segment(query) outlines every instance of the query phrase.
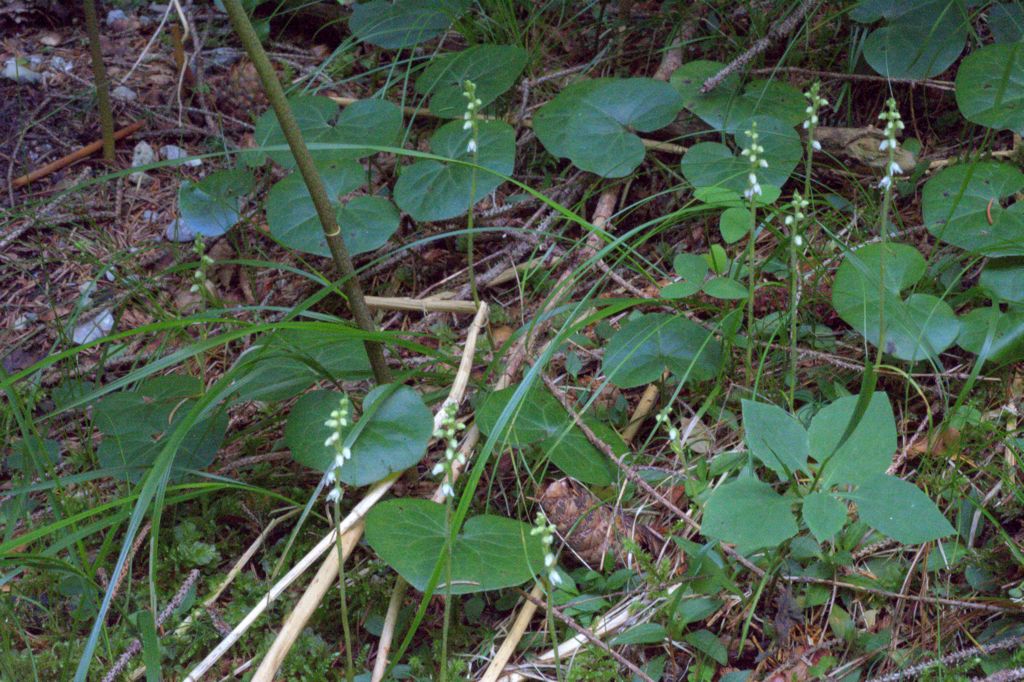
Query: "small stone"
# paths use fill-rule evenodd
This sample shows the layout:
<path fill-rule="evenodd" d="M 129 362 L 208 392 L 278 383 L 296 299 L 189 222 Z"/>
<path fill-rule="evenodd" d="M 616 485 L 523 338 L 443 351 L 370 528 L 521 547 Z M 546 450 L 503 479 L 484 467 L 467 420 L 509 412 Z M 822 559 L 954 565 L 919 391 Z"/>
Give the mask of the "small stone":
<path fill-rule="evenodd" d="M 59 34 L 55 32 L 46 32 L 41 35 L 39 39 L 42 44 L 49 47 L 56 47 L 64 41 Z"/>
<path fill-rule="evenodd" d="M 13 326 L 15 331 L 22 331 L 25 329 L 31 324 L 38 321 L 38 314 L 31 312 L 26 312 L 18 317 L 15 321 Z"/>
<path fill-rule="evenodd" d="M 54 71 L 60 73 L 70 73 L 73 68 L 72 62 L 59 56 L 53 56 L 50 60 L 50 68 Z"/>
<path fill-rule="evenodd" d="M 143 211 L 142 216 L 143 220 L 150 223 L 155 222 L 159 219 L 160 212 L 147 209 Z"/>
<path fill-rule="evenodd" d="M 183 243 L 194 241 L 196 235 L 180 218 L 176 218 L 166 227 L 164 235 L 167 241 Z"/>
<path fill-rule="evenodd" d="M 113 328 L 114 322 L 114 318 L 109 309 L 104 309 L 88 320 L 76 326 L 73 332 L 72 339 L 75 344 L 83 344 L 95 341 L 109 334 Z"/>
<path fill-rule="evenodd" d="M 241 56 L 241 52 L 235 48 L 227 47 L 219 47 L 204 51 L 203 55 L 205 62 L 210 68 L 217 69 L 224 69 L 228 68 L 238 61 Z"/>
<path fill-rule="evenodd" d="M 105 21 L 108 26 L 111 26 L 120 21 L 126 20 L 127 16 L 123 10 L 119 9 L 112 9 L 107 14 Z"/>
<path fill-rule="evenodd" d="M 10 58 L 5 61 L 2 75 L 8 79 L 20 83 L 34 84 L 43 82 L 43 75 L 20 63 L 16 58 Z"/>
<path fill-rule="evenodd" d="M 178 160 L 190 156 L 189 152 L 175 145 L 166 145 L 160 148 L 160 155 L 167 160 Z M 197 167 L 202 165 L 202 159 L 190 159 L 183 164 L 191 167 Z"/>
<path fill-rule="evenodd" d="M 119 85 L 111 91 L 111 97 L 120 101 L 131 102 L 137 100 L 137 95 L 134 90 L 123 85 Z"/>

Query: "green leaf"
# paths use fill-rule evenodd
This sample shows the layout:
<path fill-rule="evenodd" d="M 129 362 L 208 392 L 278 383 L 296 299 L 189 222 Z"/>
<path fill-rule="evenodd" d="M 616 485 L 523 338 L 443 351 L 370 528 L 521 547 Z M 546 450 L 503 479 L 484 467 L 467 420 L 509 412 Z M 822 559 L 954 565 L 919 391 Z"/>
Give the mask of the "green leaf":
<path fill-rule="evenodd" d="M 706 502 L 702 531 L 705 536 L 734 544 L 743 552 L 776 547 L 797 533 L 798 527 L 791 511 L 792 501 L 779 495 L 767 484 L 753 478 L 743 477 L 723 484 L 713 491 Z"/>
<path fill-rule="evenodd" d="M 501 184 L 502 179 L 486 171 L 466 165 L 426 159 L 417 161 L 403 169 L 394 188 L 394 198 L 399 207 L 418 221 L 432 221 L 445 220 L 465 214 L 470 206 L 471 193 L 475 204 Z M 481 167 L 506 176 L 513 172 L 515 157 L 515 133 L 511 126 L 501 121 L 483 121 L 478 124 L 479 131 L 476 163 Z M 431 138 L 430 145 L 433 153 L 450 159 L 473 163 L 473 154 L 467 151 L 467 145 L 472 138 L 473 130 L 464 130 L 462 121 L 453 121 L 440 127 Z"/>
<path fill-rule="evenodd" d="M 963 330 L 958 340 L 958 345 L 970 352 L 980 355 L 994 318 L 995 332 L 990 347 L 982 361 L 1003 364 L 1015 361 L 1024 357 L 1024 311 L 1016 310 L 1005 312 L 987 307 L 971 310 L 962 320 Z"/>
<path fill-rule="evenodd" d="M 749 209 L 745 207 L 732 207 L 723 211 L 719 220 L 719 229 L 724 241 L 728 244 L 735 243 L 750 233 L 753 221 L 753 218 Z"/>
<path fill-rule="evenodd" d="M 570 476 L 585 483 L 596 485 L 610 485 L 616 478 L 614 465 L 586 437 L 572 422 L 571 417 L 562 406 L 546 389 L 533 388 L 522 403 L 502 438 L 519 447 L 535 444 L 548 456 L 553 464 Z M 518 387 L 512 386 L 489 395 L 477 411 L 477 422 L 482 433 L 491 436 L 498 418 Z M 620 457 L 629 449 L 614 430 L 588 415 L 583 417 L 585 423 Z"/>
<path fill-rule="evenodd" d="M 568 86 L 534 115 L 534 129 L 540 141 L 551 154 L 558 157 L 568 157 L 577 167 L 604 177 L 623 177 L 633 172 L 643 160 L 645 151 L 642 141 L 632 131 L 649 132 L 663 127 L 672 122 L 682 107 L 682 101 L 673 88 L 666 83 L 645 78 L 612 79 L 605 78 L 579 82 Z"/>
<path fill-rule="evenodd" d="M 962 115 L 969 121 L 998 130 L 1009 129 L 1019 134 L 1024 134 L 1024 42 L 1012 42 L 985 46 L 977 50 L 964 59 L 957 73 L 955 84 L 956 101 Z"/>
<path fill-rule="evenodd" d="M 775 472 L 783 480 L 787 480 L 789 476 L 799 471 L 807 472 L 807 462 L 809 450 L 809 444 L 807 432 L 795 418 L 777 406 L 744 399 L 742 403 L 742 414 L 746 443 L 755 457 Z"/>
<path fill-rule="evenodd" d="M 320 380 L 337 381 L 370 379 L 372 375 L 363 342 L 352 336 L 352 330 L 340 325 L 337 329 L 284 329 L 261 336 L 238 360 L 238 365 L 247 367 L 237 380 L 234 389 L 238 392 L 237 399 L 269 402 L 286 399 L 299 394 Z"/>
<path fill-rule="evenodd" d="M 442 35 L 468 8 L 467 0 L 396 0 L 392 2 L 385 0 L 372 0 L 368 2 L 355 4 L 349 23 L 349 28 L 356 37 L 364 41 L 386 49 L 396 49 L 410 47 Z"/>
<path fill-rule="evenodd" d="M 979 285 L 992 299 L 1013 303 L 1024 303 L 1024 258 L 990 259 L 984 267 L 979 278 Z"/>
<path fill-rule="evenodd" d="M 878 73 L 889 78 L 918 80 L 933 77 L 945 71 L 959 56 L 965 46 L 968 24 L 962 13 L 961 0 L 935 0 L 919 4 L 894 18 L 886 25 L 874 30 L 864 42 L 864 56 L 869 65 Z"/>
<path fill-rule="evenodd" d="M 820 464 L 828 460 L 821 478 L 821 489 L 826 489 L 833 485 L 857 484 L 878 473 L 884 472 L 891 464 L 897 445 L 895 420 L 887 395 L 883 392 L 875 392 L 872 397 L 860 421 L 842 447 L 835 451 L 855 412 L 858 396 L 844 396 L 823 408 L 813 417 L 808 431 L 810 454 Z"/>
<path fill-rule="evenodd" d="M 767 195 L 767 187 L 781 188 L 802 158 L 803 146 L 799 136 L 793 128 L 771 116 L 758 116 L 738 123 L 738 130 L 733 139 L 735 148 L 740 149 L 750 145 L 750 140 L 744 131 L 751 130 L 753 121 L 757 121 L 758 143 L 765 147 L 762 156 L 768 164 L 768 168 L 761 168 L 756 171 L 756 177 Z M 691 184 L 699 188 L 716 186 L 742 194 L 749 185 L 750 162 L 720 142 L 701 142 L 689 148 L 681 160 L 681 168 L 684 175 Z"/>
<path fill-rule="evenodd" d="M 958 165 L 941 171 L 925 185 L 922 195 L 922 212 L 925 226 L 936 238 L 971 252 L 991 256 L 1024 256 L 1024 202 L 1016 202 L 1005 210 L 1000 202 L 1024 188 L 1024 174 L 1012 165 L 993 162 L 977 162 Z"/>
<path fill-rule="evenodd" d="M 812 492 L 804 498 L 802 508 L 802 516 L 810 531 L 818 541 L 823 543 L 831 540 L 843 527 L 847 520 L 847 506 L 830 494 L 823 492 Z"/>
<path fill-rule="evenodd" d="M 699 291 L 708 272 L 708 266 L 705 260 L 699 255 L 687 253 L 681 253 L 676 255 L 673 261 L 673 267 L 679 279 L 663 288 L 661 292 L 661 297 L 669 299 L 685 298 Z"/>
<path fill-rule="evenodd" d="M 702 288 L 705 294 L 714 298 L 725 300 L 742 300 L 747 298 L 749 293 L 747 288 L 732 278 L 722 276 L 713 278 L 704 284 Z"/>
<path fill-rule="evenodd" d="M 721 665 L 727 665 L 728 661 L 728 653 L 726 648 L 715 634 L 705 629 L 695 631 L 685 634 L 682 638 L 684 642 L 688 643 L 696 649 Z"/>
<path fill-rule="evenodd" d="M 466 110 L 465 81 L 472 81 L 476 86 L 476 97 L 482 101 L 481 107 L 485 107 L 513 86 L 527 63 L 528 53 L 522 48 L 517 46 L 484 44 L 474 46 L 460 52 L 443 54 L 434 59 L 416 81 L 415 88 L 418 93 L 431 96 L 430 111 L 441 118 L 461 118 Z"/>
<path fill-rule="evenodd" d="M 288 100 L 303 137 L 315 162 L 319 164 L 335 162 L 341 159 L 357 159 L 373 154 L 372 150 L 346 149 L 319 149 L 316 145 L 339 144 L 383 146 L 393 146 L 397 143 L 404 124 L 401 110 L 395 104 L 379 99 L 359 100 L 342 109 L 330 98 L 316 96 L 298 96 Z M 258 147 L 283 145 L 287 143 L 273 110 L 269 109 L 256 122 L 254 137 Z M 289 150 L 266 152 L 268 157 L 285 168 L 295 168 L 295 162 Z"/>
<path fill-rule="evenodd" d="M 669 634 L 662 625 L 648 622 L 636 625 L 621 633 L 612 638 L 609 644 L 610 646 L 658 644 L 664 641 Z"/>
<path fill-rule="evenodd" d="M 856 491 L 843 495 L 856 503 L 860 518 L 874 529 L 904 544 L 919 544 L 954 534 L 953 528 L 928 496 L 915 485 L 885 474 L 878 474 L 863 482 Z"/>
<path fill-rule="evenodd" d="M 140 480 L 164 446 L 166 437 L 175 430 L 203 390 L 202 383 L 198 378 L 181 375 L 169 375 L 146 380 L 135 389 L 108 394 L 93 407 L 93 424 L 104 434 L 96 455 L 102 468 L 132 467 L 131 471 L 119 475 L 132 481 Z M 225 410 L 218 410 L 214 415 L 195 424 L 190 429 L 177 453 L 171 475 L 171 480 L 181 480 L 185 475 L 185 469 L 201 470 L 212 462 L 223 440 L 228 421 Z"/>
<path fill-rule="evenodd" d="M 358 486 L 370 484 L 415 465 L 423 456 L 433 431 L 433 417 L 417 392 L 403 385 L 389 394 L 390 386 L 379 386 L 366 395 L 363 404 L 363 419 L 370 419 L 351 446 L 352 456 L 341 470 L 340 480 L 349 485 Z M 333 430 L 323 424 L 337 407 L 342 394 L 333 391 L 319 390 L 304 395 L 291 410 L 285 428 L 285 441 L 297 462 L 324 473 L 333 466 L 335 451 L 323 444 Z M 378 400 L 385 401 L 374 408 Z"/>
<path fill-rule="evenodd" d="M 713 128 L 733 134 L 741 131 L 740 124 L 759 114 L 770 114 L 791 127 L 800 124 L 805 117 L 805 99 L 799 90 L 788 84 L 778 80 L 759 80 L 751 82 L 740 94 L 740 78 L 734 74 L 727 77 L 713 91 L 701 95 L 700 89 L 705 81 L 718 73 L 725 65 L 717 61 L 695 60 L 683 65 L 672 74 L 670 82 L 682 98 L 684 107 L 696 115 Z"/>
<path fill-rule="evenodd" d="M 452 547 L 451 574 L 451 594 L 464 594 L 505 588 L 522 584 L 544 569 L 544 547 L 538 536 L 530 536 L 531 526 L 515 520 L 493 515 L 470 517 L 463 526 Z M 373 508 L 366 517 L 366 539 L 377 555 L 416 589 L 422 591 L 426 586 L 435 565 L 445 549 L 448 532 L 445 507 L 427 500 L 402 498 L 384 501 Z M 442 570 L 442 581 L 437 588 L 437 594 L 445 594 L 447 572 Z"/>
<path fill-rule="evenodd" d="M 1017 3 L 1002 3 L 990 6 L 988 10 L 988 26 L 996 43 L 1014 43 L 1020 41 L 1024 38 L 1024 7 Z"/>
<path fill-rule="evenodd" d="M 927 268 L 921 254 L 911 246 L 892 243 L 870 244 L 847 255 L 836 274 L 832 296 L 833 306 L 840 317 L 875 345 L 879 343 L 883 320 L 885 352 L 899 359 L 913 361 L 934 359 L 954 342 L 959 333 L 960 325 L 950 306 L 942 300 L 930 295 L 914 294 L 903 300 L 901 292 L 918 281 Z"/>
<path fill-rule="evenodd" d="M 337 215 L 344 242 L 351 256 L 376 250 L 385 244 L 390 237 L 396 232 L 400 224 L 400 215 L 398 209 L 386 198 L 374 196 L 360 196 L 352 199 L 341 207 Z"/>
<path fill-rule="evenodd" d="M 684 317 L 658 313 L 640 316 L 625 323 L 609 341 L 601 367 L 612 383 L 622 388 L 631 388 L 658 380 L 667 368 L 678 376 L 698 381 L 712 378 L 717 373 L 722 361 L 721 345 L 707 330 Z"/>
<path fill-rule="evenodd" d="M 237 168 L 213 172 L 194 184 L 191 180 L 184 180 L 179 189 L 178 199 L 180 218 L 188 229 L 197 234 L 213 237 L 222 235 L 239 221 L 242 197 L 252 191 L 254 180 L 252 174 L 243 169 Z"/>

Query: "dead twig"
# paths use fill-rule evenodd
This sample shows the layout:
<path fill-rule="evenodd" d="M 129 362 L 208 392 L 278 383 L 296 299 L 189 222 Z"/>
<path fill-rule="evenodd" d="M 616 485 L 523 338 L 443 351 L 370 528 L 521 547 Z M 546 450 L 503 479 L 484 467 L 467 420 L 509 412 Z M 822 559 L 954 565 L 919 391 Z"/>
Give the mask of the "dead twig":
<path fill-rule="evenodd" d="M 98 140 L 78 150 L 14 180 L 12 184 L 13 188 L 17 189 L 65 167 L 102 149 L 103 141 Z M 137 121 L 123 128 L 114 133 L 114 140 L 118 141 L 141 129 L 144 125 L 144 121 Z"/>

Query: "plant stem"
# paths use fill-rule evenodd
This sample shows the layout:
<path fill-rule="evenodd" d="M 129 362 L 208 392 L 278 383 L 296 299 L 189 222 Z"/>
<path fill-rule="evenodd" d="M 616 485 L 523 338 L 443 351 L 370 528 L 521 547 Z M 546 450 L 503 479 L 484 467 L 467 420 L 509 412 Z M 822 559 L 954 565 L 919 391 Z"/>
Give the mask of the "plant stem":
<path fill-rule="evenodd" d="M 452 542 L 450 535 L 452 511 L 452 501 L 449 497 L 446 502 L 446 563 L 445 594 L 442 636 L 442 645 L 440 657 L 440 673 L 439 678 L 440 682 L 446 682 L 448 669 L 447 656 L 451 606 Z"/>
<path fill-rule="evenodd" d="M 109 162 L 114 161 L 115 156 L 114 123 L 109 93 L 109 85 L 103 59 L 95 0 L 82 0 L 82 4 L 89 44 L 96 91 L 97 105 L 102 133 L 103 147 L 103 158 Z"/>
<path fill-rule="evenodd" d="M 354 682 L 354 665 L 352 653 L 352 643 L 347 608 L 346 581 L 344 565 L 345 561 L 342 536 L 340 529 L 340 521 L 342 517 L 340 513 L 340 499 L 334 501 L 334 514 L 336 529 L 336 545 L 339 559 L 338 563 L 339 567 L 338 574 L 341 605 L 341 613 L 344 643 L 346 656 L 346 682 Z"/>
<path fill-rule="evenodd" d="M 282 87 L 246 13 L 238 0 L 222 0 L 235 31 L 259 75 L 265 93 L 273 108 L 297 166 L 308 189 L 337 269 L 342 278 L 342 287 L 358 327 L 369 334 L 377 331 L 367 306 L 348 251 L 340 232 L 335 213 L 320 175 L 305 144 L 296 120 L 287 101 Z M 380 342 L 365 340 L 366 350 L 377 384 L 390 383 L 391 377 Z"/>
<path fill-rule="evenodd" d="M 748 274 L 747 336 L 746 357 L 746 374 L 748 382 L 752 380 L 753 376 L 754 317 L 754 309 L 756 285 L 755 270 L 756 264 L 755 260 L 756 256 L 755 244 L 757 223 L 756 212 L 756 204 L 752 196 L 750 203 L 751 222 L 747 248 Z"/>
<path fill-rule="evenodd" d="M 470 204 L 468 212 L 467 225 L 467 262 L 471 295 L 475 304 L 479 307 L 480 299 L 475 275 L 474 244 L 474 214 L 475 196 L 477 180 L 477 170 L 475 166 L 478 162 L 478 152 L 474 150 L 473 155 L 474 167 L 471 174 L 471 181 Z"/>

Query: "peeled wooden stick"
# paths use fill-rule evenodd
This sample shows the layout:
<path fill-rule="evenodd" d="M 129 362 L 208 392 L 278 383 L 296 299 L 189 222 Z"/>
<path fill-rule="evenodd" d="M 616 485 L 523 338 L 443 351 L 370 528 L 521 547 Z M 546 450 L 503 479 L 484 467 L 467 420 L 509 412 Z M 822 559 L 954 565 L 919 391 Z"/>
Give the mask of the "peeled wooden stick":
<path fill-rule="evenodd" d="M 285 621 L 281 630 L 253 676 L 253 682 L 272 682 L 283 660 L 313 613 L 337 579 L 339 568 L 338 552 L 331 551 L 327 554 L 320 568 L 296 605 Z M 448 396 L 435 415 L 434 426 L 439 428 L 446 415 L 449 404 L 459 404 L 464 397 L 472 367 L 478 337 L 487 320 L 489 307 L 482 301 L 468 332 L 460 366 Z M 353 525 L 342 537 L 344 545 L 342 553 L 346 560 L 363 532 L 363 512 L 357 525 Z M 395 475 L 375 485 L 374 490 L 383 485 L 382 495 L 398 479 Z M 334 533 L 330 532 L 317 547 L 329 540 L 334 543 Z M 312 561 L 322 556 L 322 551 Z"/>
<path fill-rule="evenodd" d="M 425 313 L 432 312 L 471 314 L 477 312 L 476 304 L 471 301 L 447 300 L 436 298 L 421 299 L 402 297 L 389 297 L 365 296 L 366 305 L 372 309 L 421 312 Z"/>
<path fill-rule="evenodd" d="M 97 140 L 92 143 L 25 175 L 16 178 L 12 183 L 12 187 L 16 189 L 48 175 L 98 151 L 103 148 L 103 140 Z M 144 126 L 144 121 L 138 121 L 115 132 L 113 138 L 116 142 L 134 133 Z"/>

